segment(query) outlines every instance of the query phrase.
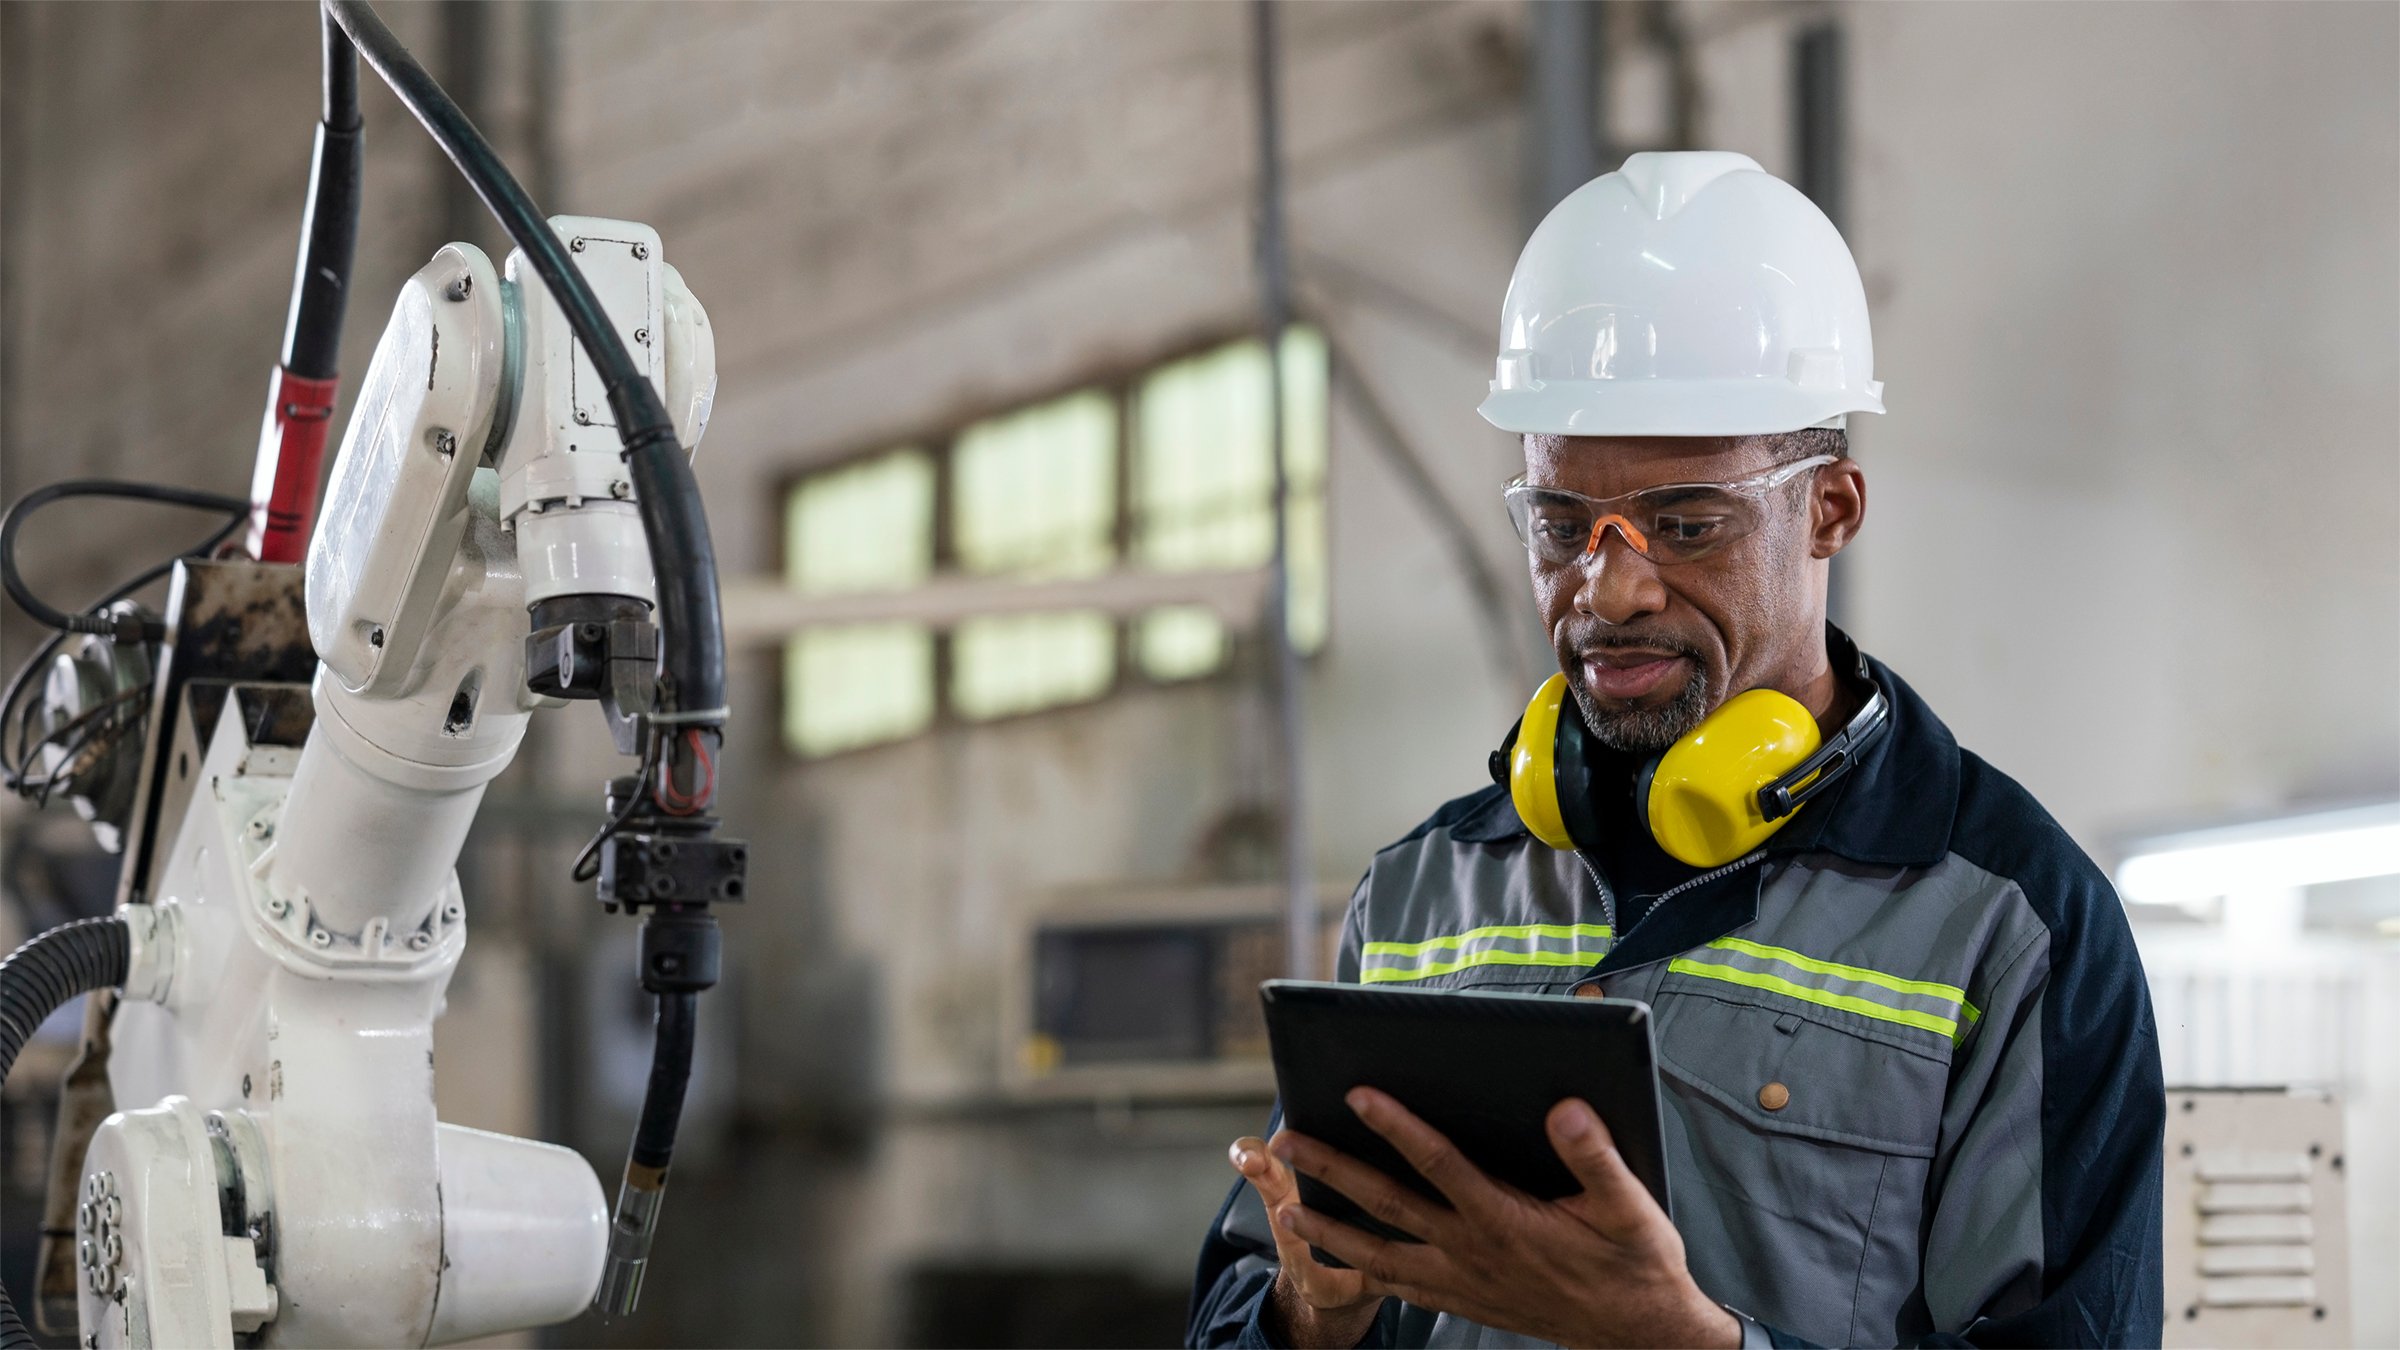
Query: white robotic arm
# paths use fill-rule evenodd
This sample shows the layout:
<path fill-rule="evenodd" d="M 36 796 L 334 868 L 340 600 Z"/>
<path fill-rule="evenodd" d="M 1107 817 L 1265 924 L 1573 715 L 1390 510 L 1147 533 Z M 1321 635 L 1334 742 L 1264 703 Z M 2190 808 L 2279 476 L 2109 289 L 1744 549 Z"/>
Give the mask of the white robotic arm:
<path fill-rule="evenodd" d="M 302 264 L 251 503 L 156 485 L 79 482 L 42 488 L 0 518 L 0 581 L 26 611 L 60 632 L 0 699 L 12 715 L 31 672 L 70 637 L 82 640 L 44 686 L 41 775 L 11 771 L 8 787 L 45 798 L 61 783 L 125 855 L 117 917 L 60 925 L 0 962 L 0 1075 L 42 1019 L 79 992 L 122 991 L 88 1008 L 86 1061 L 69 1073 L 44 1232 L 40 1311 L 52 1319 L 72 1300 L 84 1345 L 426 1345 L 634 1306 L 667 1180 L 700 994 L 718 980 L 717 903 L 742 900 L 746 848 L 716 835 L 714 758 L 724 726 L 724 651 L 712 544 L 684 451 L 703 431 L 714 388 L 713 337 L 651 229 L 630 222 L 542 216 L 474 128 L 362 0 L 323 0 L 326 93 Z M 610 783 L 607 821 L 575 865 L 609 909 L 642 917 L 638 980 L 659 1002 L 653 1069 L 611 1222 L 592 1169 L 566 1149 L 441 1125 L 432 1102 L 432 1025 L 465 942 L 466 907 L 454 866 L 485 787 L 510 761 L 536 706 L 593 699 L 638 771 Z M 440 144 L 518 245 L 503 275 L 471 245 L 449 245 L 405 286 L 360 391 L 298 602 L 293 541 L 307 535 L 319 422 L 329 409 L 357 198 L 357 63 L 363 57 Z M 14 530 L 31 509 L 70 496 L 121 496 L 239 514 L 196 550 L 130 581 L 89 612 L 68 615 L 31 596 L 13 568 Z M 261 524 L 256 563 L 207 557 L 242 523 Z M 31 1347 L 12 1299 L 0 1288 L 0 1350 Z M 164 621 L 125 599 L 173 568 Z M 148 725 L 137 772 L 125 773 L 129 730 Z"/>
<path fill-rule="evenodd" d="M 512 759 L 539 696 L 526 686 L 529 606 L 563 600 L 646 614 L 653 589 L 648 552 L 612 431 L 596 417 L 580 352 L 540 284 L 504 283 L 478 249 L 454 243 L 406 284 L 362 386 L 307 567 L 309 630 L 322 659 L 313 688 L 314 718 L 298 751 L 259 736 L 260 718 L 220 717 L 153 903 L 131 917 L 138 940 L 110 1063 L 116 1101 L 160 1104 L 111 1116 L 92 1141 L 78 1226 L 87 1344 L 228 1345 L 238 1331 L 269 1345 L 433 1344 L 567 1319 L 588 1305 L 601 1279 L 608 1221 L 599 1182 L 579 1156 L 554 1146 L 438 1124 L 432 1097 L 432 1025 L 465 942 L 466 907 L 453 869 L 485 787 Z M 663 261 L 655 232 L 626 222 L 559 218 L 609 309 L 686 417 L 685 444 L 697 438 L 714 374 L 704 313 Z"/>

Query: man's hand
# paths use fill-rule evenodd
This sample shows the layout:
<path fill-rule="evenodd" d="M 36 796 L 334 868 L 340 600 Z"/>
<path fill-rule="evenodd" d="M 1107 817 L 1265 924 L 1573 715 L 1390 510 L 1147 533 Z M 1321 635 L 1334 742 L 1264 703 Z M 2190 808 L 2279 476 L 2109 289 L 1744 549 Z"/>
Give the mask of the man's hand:
<path fill-rule="evenodd" d="M 1555 1203 L 1538 1200 L 1481 1172 L 1440 1134 L 1383 1093 L 1361 1087 L 1348 1094 L 1351 1108 L 1438 1189 L 1449 1204 L 1428 1200 L 1378 1170 L 1306 1136 L 1280 1131 L 1272 1150 L 1293 1168 L 1323 1181 L 1379 1220 L 1424 1239 L 1422 1244 L 1388 1241 L 1290 1203 L 1270 1210 L 1280 1253 L 1289 1253 L 1285 1238 L 1318 1246 L 1353 1267 L 1365 1294 L 1379 1294 L 1571 1346 L 1740 1346 L 1740 1323 L 1699 1289 L 1687 1270 L 1684 1245 L 1668 1217 L 1626 1166 L 1598 1114 L 1579 1099 L 1560 1102 L 1546 1120 L 1551 1143 L 1585 1190 Z"/>
<path fill-rule="evenodd" d="M 1244 1137 L 1233 1144 L 1229 1153 L 1234 1167 L 1248 1181 L 1266 1208 L 1280 1267 L 1275 1287 L 1270 1294 L 1273 1330 L 1284 1343 L 1303 1350 L 1339 1350 L 1356 1345 L 1364 1336 L 1382 1302 L 1382 1294 L 1366 1292 L 1361 1272 L 1324 1267 L 1313 1258 L 1307 1242 L 1293 1237 L 1280 1216 L 1299 1207 L 1296 1181 L 1290 1169 L 1269 1153 L 1266 1143 L 1255 1137 Z"/>

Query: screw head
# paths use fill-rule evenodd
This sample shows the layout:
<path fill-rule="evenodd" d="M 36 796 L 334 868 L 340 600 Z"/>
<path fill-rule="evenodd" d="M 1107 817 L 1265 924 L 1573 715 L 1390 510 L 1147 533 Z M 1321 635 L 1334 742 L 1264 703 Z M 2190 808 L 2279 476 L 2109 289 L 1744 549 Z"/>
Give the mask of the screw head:
<path fill-rule="evenodd" d="M 252 1081 L 250 1075 L 245 1074 L 241 1081 L 241 1095 L 246 1099 L 252 1095 Z"/>
<path fill-rule="evenodd" d="M 631 487 L 629 482 L 622 480 L 612 480 L 609 486 L 610 496 L 621 501 L 631 498 Z"/>
<path fill-rule="evenodd" d="M 97 1211 L 94 1203 L 88 1199 L 79 1204 L 78 1213 L 79 1227 L 86 1231 L 93 1229 L 97 1221 Z"/>
<path fill-rule="evenodd" d="M 472 273 L 460 273 L 445 290 L 445 297 L 452 302 L 462 302 L 471 294 L 473 283 Z"/>
<path fill-rule="evenodd" d="M 455 435 L 447 429 L 435 428 L 430 432 L 432 448 L 445 458 L 452 456 L 456 451 L 457 443 Z"/>
<path fill-rule="evenodd" d="M 592 420 L 589 414 L 579 408 L 575 413 L 574 420 L 579 425 L 592 425 Z"/>
<path fill-rule="evenodd" d="M 634 342 L 638 345 L 648 345 L 650 336 L 648 328 L 644 327 L 636 330 L 634 334 Z"/>
<path fill-rule="evenodd" d="M 370 627 L 368 638 L 369 644 L 372 648 L 381 649 L 385 643 L 385 630 L 379 625 Z"/>
<path fill-rule="evenodd" d="M 103 1229 L 112 1227 L 121 1221 L 122 1215 L 121 1198 L 112 1195 L 106 1198 L 100 1203 L 99 1210 L 100 1221 Z"/>
<path fill-rule="evenodd" d="M 570 252 L 582 253 L 586 246 L 586 240 L 581 237 L 575 237 L 569 242 Z"/>
<path fill-rule="evenodd" d="M 637 259 L 646 259 L 650 256 L 646 243 L 636 242 L 631 245 L 632 256 Z"/>

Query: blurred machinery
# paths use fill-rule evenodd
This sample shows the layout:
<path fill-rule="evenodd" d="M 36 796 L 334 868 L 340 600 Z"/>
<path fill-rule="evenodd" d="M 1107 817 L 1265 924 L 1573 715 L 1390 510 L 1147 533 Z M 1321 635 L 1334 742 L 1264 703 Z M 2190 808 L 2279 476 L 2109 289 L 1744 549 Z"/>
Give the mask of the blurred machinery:
<path fill-rule="evenodd" d="M 715 565 L 685 450 L 702 436 L 715 386 L 714 338 L 653 229 L 626 221 L 541 216 L 473 128 L 362 2 L 332 0 L 323 9 L 326 97 L 301 266 L 250 502 L 140 484 L 69 482 L 27 495 L 0 525 L 0 560 L 12 598 L 58 633 L 11 683 L 1 710 L 11 787 L 36 800 L 70 799 L 121 862 L 115 915 L 51 928 L 0 965 L 0 1074 L 49 1013 L 90 992 L 82 1056 L 69 1072 L 55 1138 L 38 1315 L 87 1346 L 430 1344 L 561 1321 L 592 1303 L 628 1312 L 638 1297 L 692 1063 L 697 995 L 718 977 L 717 904 L 743 900 L 746 848 L 718 835 L 711 810 L 725 708 Z M 595 700 L 636 771 L 609 784 L 605 822 L 575 863 L 610 911 L 641 914 L 640 984 L 657 1002 L 656 1045 L 613 1229 L 598 1179 L 577 1153 L 438 1122 L 432 1097 L 432 1026 L 466 942 L 466 905 L 454 868 L 487 784 L 511 761 L 534 709 Z M 359 391 L 319 530 L 309 534 L 359 198 L 356 63 L 361 52 L 440 142 L 519 245 L 501 268 L 470 244 L 450 244 L 405 284 Z M 76 614 L 45 605 L 16 575 L 15 534 L 33 510 L 85 495 L 149 500 L 220 513 L 215 533 Z M 0 1344 L 32 1344 L 0 1293 Z M 170 582 L 163 613 L 134 599 L 161 578 Z M 247 556 L 219 551 L 245 525 Z"/>
<path fill-rule="evenodd" d="M 1023 930 L 1003 988 L 1004 1080 L 1011 1094 L 1022 1099 L 1269 1099 L 1274 1090 L 1257 987 L 1285 971 L 1284 891 L 1262 885 L 1107 888 L 1061 894 L 1042 907 Z M 1318 888 L 1318 950 L 1329 979 L 1348 893 L 1347 887 Z"/>

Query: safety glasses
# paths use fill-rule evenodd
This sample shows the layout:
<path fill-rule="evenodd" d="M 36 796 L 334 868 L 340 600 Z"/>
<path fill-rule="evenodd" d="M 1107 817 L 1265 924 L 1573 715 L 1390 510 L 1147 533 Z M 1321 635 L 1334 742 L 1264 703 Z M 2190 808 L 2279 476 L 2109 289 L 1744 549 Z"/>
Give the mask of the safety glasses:
<path fill-rule="evenodd" d="M 1769 492 L 1804 472 L 1835 461 L 1839 456 L 1822 454 L 1772 468 L 1733 482 L 1659 485 L 1600 500 L 1557 488 L 1529 485 L 1520 477 L 1509 484 L 1504 497 L 1517 534 L 1532 556 L 1546 563 L 1562 566 L 1596 556 L 1605 533 L 1613 527 L 1633 550 L 1658 565 L 1686 563 L 1707 557 L 1755 531 L 1767 518 Z"/>

